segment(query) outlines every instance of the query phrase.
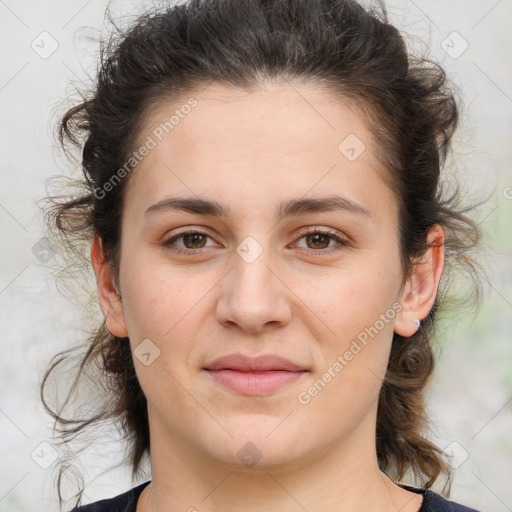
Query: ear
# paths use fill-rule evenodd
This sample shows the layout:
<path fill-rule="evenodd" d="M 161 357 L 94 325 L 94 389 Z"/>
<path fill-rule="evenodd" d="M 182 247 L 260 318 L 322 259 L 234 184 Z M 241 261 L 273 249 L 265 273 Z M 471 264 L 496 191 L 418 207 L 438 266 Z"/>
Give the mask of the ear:
<path fill-rule="evenodd" d="M 434 305 L 440 280 L 444 266 L 444 248 L 445 236 L 442 227 L 437 224 L 431 227 L 426 240 L 430 246 L 422 258 L 414 263 L 413 269 L 404 286 L 399 300 L 403 307 L 396 316 L 394 327 L 394 332 L 404 337 L 411 337 L 418 329 L 415 319 L 421 320 L 427 316 Z"/>
<path fill-rule="evenodd" d="M 125 321 L 122 300 L 115 287 L 114 278 L 114 274 L 111 265 L 105 261 L 105 255 L 100 236 L 95 236 L 91 248 L 91 259 L 96 277 L 100 307 L 105 317 L 107 329 L 112 334 L 118 337 L 126 337 L 128 334 Z"/>

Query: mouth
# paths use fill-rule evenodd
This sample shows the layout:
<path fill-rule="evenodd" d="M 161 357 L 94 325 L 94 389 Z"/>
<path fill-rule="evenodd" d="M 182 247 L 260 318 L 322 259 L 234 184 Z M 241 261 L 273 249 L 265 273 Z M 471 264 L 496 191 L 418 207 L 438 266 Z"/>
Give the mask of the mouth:
<path fill-rule="evenodd" d="M 203 370 L 209 374 L 214 382 L 237 393 L 251 396 L 268 394 L 295 382 L 311 372 L 302 366 L 289 360 L 276 355 L 267 355 L 255 357 L 250 357 L 239 354 L 231 354 L 220 358 L 207 365 Z"/>

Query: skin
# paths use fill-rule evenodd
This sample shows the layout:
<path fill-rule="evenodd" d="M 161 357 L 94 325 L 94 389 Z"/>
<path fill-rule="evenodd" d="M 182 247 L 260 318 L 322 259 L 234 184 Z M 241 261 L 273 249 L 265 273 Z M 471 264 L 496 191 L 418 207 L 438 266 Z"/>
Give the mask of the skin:
<path fill-rule="evenodd" d="M 215 83 L 193 95 L 199 103 L 146 156 L 131 174 L 123 215 L 119 284 L 115 283 L 111 267 L 105 263 L 101 241 L 95 238 L 91 250 L 100 303 L 109 331 L 119 337 L 129 336 L 132 351 L 147 338 L 161 353 L 147 366 L 134 356 L 135 370 L 148 401 L 153 479 L 138 501 L 137 512 L 178 511 L 342 511 L 417 512 L 423 498 L 396 485 L 378 468 L 375 445 L 377 403 L 394 332 L 408 337 L 418 330 L 414 320 L 424 318 L 433 306 L 444 262 L 442 227 L 433 226 L 428 239 L 441 245 L 430 249 L 404 283 L 399 252 L 397 199 L 383 181 L 375 143 L 358 112 L 313 86 L 279 84 L 247 94 Z M 275 353 L 310 369 L 300 380 L 265 396 L 245 396 L 219 386 L 201 369 L 215 358 L 235 352 L 251 355 Z M 365 328 L 371 326 L 398 301 L 402 308 L 308 404 L 300 404 L 296 396 L 317 381 Z M 321 198 L 336 193 L 369 209 L 371 217 L 344 211 L 310 213 L 275 221 L 272 210 L 282 201 L 307 197 Z M 231 208 L 227 217 L 170 211 L 144 215 L 146 208 L 169 196 L 208 198 Z M 146 121 L 138 139 L 142 143 L 158 124 L 168 119 L 180 104 L 161 103 Z M 337 148 L 349 134 L 355 134 L 367 147 L 355 161 L 349 161 Z M 235 251 L 248 235 L 255 239 L 264 251 L 250 264 Z M 352 243 L 342 247 L 334 238 L 318 239 L 297 233 L 304 227 L 334 230 Z M 178 238 L 173 245 L 190 252 L 178 255 L 163 243 L 186 226 L 208 235 L 198 239 Z M 250 440 L 262 456 L 251 468 L 243 464 L 236 453 Z M 325 255 L 327 248 L 340 249 Z"/>

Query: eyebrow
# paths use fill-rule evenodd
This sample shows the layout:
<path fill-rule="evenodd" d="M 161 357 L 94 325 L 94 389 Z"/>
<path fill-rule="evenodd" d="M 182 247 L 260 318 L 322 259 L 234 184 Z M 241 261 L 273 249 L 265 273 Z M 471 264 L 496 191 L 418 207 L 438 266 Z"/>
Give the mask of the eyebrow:
<path fill-rule="evenodd" d="M 360 215 L 371 219 L 372 217 L 370 210 L 351 200 L 338 196 L 330 196 L 319 198 L 303 198 L 285 201 L 280 204 L 274 213 L 274 217 L 278 221 L 288 217 L 303 215 L 310 213 L 342 211 Z M 216 201 L 197 197 L 170 197 L 162 200 L 148 207 L 144 214 L 145 216 L 159 212 L 166 211 L 183 211 L 196 214 L 223 217 L 228 217 L 230 213 L 229 208 Z"/>

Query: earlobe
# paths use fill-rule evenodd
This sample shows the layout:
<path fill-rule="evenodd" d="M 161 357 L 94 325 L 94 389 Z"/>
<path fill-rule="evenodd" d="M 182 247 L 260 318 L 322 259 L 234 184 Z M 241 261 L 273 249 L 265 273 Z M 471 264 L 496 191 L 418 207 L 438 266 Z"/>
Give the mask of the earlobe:
<path fill-rule="evenodd" d="M 124 337 L 128 336 L 124 315 L 122 300 L 115 286 L 113 270 L 110 264 L 106 260 L 101 238 L 96 234 L 91 246 L 91 260 L 96 277 L 98 296 L 101 310 L 105 318 L 107 328 L 112 335 L 119 337 Z"/>
<path fill-rule="evenodd" d="M 444 246 L 445 236 L 441 225 L 435 225 L 430 229 L 427 239 L 429 247 L 423 257 L 416 261 L 404 287 L 400 300 L 402 307 L 396 318 L 393 331 L 404 337 L 409 337 L 415 334 L 419 327 L 417 320 L 420 321 L 428 315 L 434 305 L 444 265 Z"/>

